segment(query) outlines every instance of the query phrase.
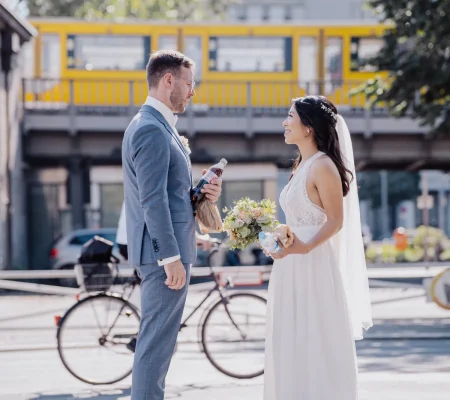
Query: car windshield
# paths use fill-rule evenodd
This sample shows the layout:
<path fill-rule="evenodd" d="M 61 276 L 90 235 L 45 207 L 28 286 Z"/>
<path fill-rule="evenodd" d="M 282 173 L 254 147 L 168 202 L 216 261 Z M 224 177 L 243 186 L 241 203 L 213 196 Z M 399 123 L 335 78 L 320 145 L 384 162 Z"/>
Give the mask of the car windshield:
<path fill-rule="evenodd" d="M 96 235 L 104 238 L 114 243 L 116 239 L 116 235 L 112 233 L 93 233 L 91 234 L 86 234 L 80 235 L 73 237 L 69 244 L 72 245 L 81 246 L 88 242 L 90 240 Z"/>

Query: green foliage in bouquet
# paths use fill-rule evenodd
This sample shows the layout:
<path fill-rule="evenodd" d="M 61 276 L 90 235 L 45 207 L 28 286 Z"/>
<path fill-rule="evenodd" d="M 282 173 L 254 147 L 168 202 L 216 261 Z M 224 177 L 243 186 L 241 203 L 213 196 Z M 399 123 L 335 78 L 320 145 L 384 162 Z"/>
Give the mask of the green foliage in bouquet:
<path fill-rule="evenodd" d="M 246 197 L 236 202 L 234 207 L 230 209 L 226 208 L 223 211 L 227 214 L 224 220 L 224 229 L 231 238 L 227 245 L 232 249 L 244 249 L 258 240 L 258 234 L 262 231 L 271 233 L 279 223 L 275 218 L 276 210 L 276 204 L 268 199 L 263 199 L 259 203 Z"/>

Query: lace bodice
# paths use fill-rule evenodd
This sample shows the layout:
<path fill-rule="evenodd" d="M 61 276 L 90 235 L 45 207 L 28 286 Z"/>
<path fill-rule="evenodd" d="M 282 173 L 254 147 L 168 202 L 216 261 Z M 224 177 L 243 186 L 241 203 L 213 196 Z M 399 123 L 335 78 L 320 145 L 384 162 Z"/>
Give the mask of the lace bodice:
<path fill-rule="evenodd" d="M 324 153 L 319 151 L 302 165 L 300 168 L 298 168 L 288 184 L 284 188 L 280 195 L 280 204 L 286 216 L 286 224 L 293 227 L 306 226 L 312 226 L 323 225 L 327 219 L 325 212 L 322 208 L 312 202 L 307 194 L 306 183 L 308 171 L 312 163 Z"/>

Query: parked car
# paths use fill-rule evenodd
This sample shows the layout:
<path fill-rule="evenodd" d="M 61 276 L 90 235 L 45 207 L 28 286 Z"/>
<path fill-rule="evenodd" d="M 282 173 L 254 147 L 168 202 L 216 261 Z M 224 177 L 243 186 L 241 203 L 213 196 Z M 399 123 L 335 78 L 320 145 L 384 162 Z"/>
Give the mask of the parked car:
<path fill-rule="evenodd" d="M 116 240 L 116 228 L 100 228 L 98 229 L 83 229 L 75 230 L 64 236 L 56 240 L 52 246 L 49 256 L 52 269 L 59 270 L 68 270 L 73 269 L 80 254 L 81 248 L 82 246 L 96 235 L 104 238 L 114 243 Z M 69 278 L 62 278 L 58 280 L 62 286 L 76 287 L 77 285 L 75 279 Z M 116 244 L 112 253 L 119 258 L 120 258 Z"/>

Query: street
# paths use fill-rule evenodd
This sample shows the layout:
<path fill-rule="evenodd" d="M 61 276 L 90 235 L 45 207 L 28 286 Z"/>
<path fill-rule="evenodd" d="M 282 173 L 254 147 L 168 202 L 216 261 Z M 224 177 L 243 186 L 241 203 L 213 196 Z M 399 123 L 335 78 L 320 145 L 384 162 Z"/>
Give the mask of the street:
<path fill-rule="evenodd" d="M 432 303 L 426 303 L 423 289 L 376 288 L 371 291 L 375 326 L 368 333 L 365 340 L 357 342 L 358 359 L 360 374 L 360 400 L 424 400 L 448 400 L 450 390 L 448 375 L 450 371 L 450 313 L 440 309 Z M 75 301 L 72 297 L 27 295 L 29 296 L 1 296 L 2 314 L 0 318 L 0 400 L 31 400 L 96 399 L 100 400 L 129 399 L 131 377 L 111 386 L 92 386 L 76 380 L 63 366 L 55 348 L 55 326 L 52 317 L 65 311 Z M 167 399 L 198 400 L 222 400 L 234 398 L 245 400 L 262 400 L 263 381 L 262 377 L 251 380 L 238 380 L 227 377 L 216 370 L 199 350 L 194 320 L 193 326 L 180 333 L 178 349 L 173 359 L 167 378 Z M 188 298 L 187 310 L 191 309 L 201 299 L 202 293 L 192 289 Z M 83 358 L 83 350 L 79 350 L 79 357 Z M 236 354 L 236 362 L 240 354 Z"/>
<path fill-rule="evenodd" d="M 419 341 L 375 341 L 358 346 L 360 370 L 360 400 L 373 400 L 377 399 L 440 400 L 448 399 L 450 388 L 448 373 L 450 369 L 450 340 L 421 340 Z M 55 400 L 88 398 L 102 400 L 129 399 L 130 391 L 130 379 L 109 387 L 93 387 L 77 381 L 63 368 L 55 351 L 5 353 L 0 355 L 0 370 L 1 378 L 0 399 L 5 400 Z M 188 400 L 201 399 L 227 400 L 233 398 L 248 400 L 262 399 L 262 377 L 249 381 L 238 381 L 224 376 L 215 370 L 198 351 L 196 347 L 190 349 L 185 347 L 174 358 L 167 380 L 167 398 Z"/>
<path fill-rule="evenodd" d="M 157 400 L 149 385 L 165 380 L 165 400 L 345 400 L 450 400 L 450 0 L 180 0 L 0 0 L 0 400 L 130 400 L 142 382 L 144 400 Z M 371 301 L 373 325 L 353 347 L 351 336 L 362 322 L 367 326 Z M 283 270 L 272 279 L 270 309 L 266 302 L 272 268 Z M 274 376 L 274 391 L 264 388 L 264 362 L 267 378 Z M 173 291 L 162 285 L 166 274 L 175 286 Z M 178 292 L 181 277 L 189 289 Z"/>

